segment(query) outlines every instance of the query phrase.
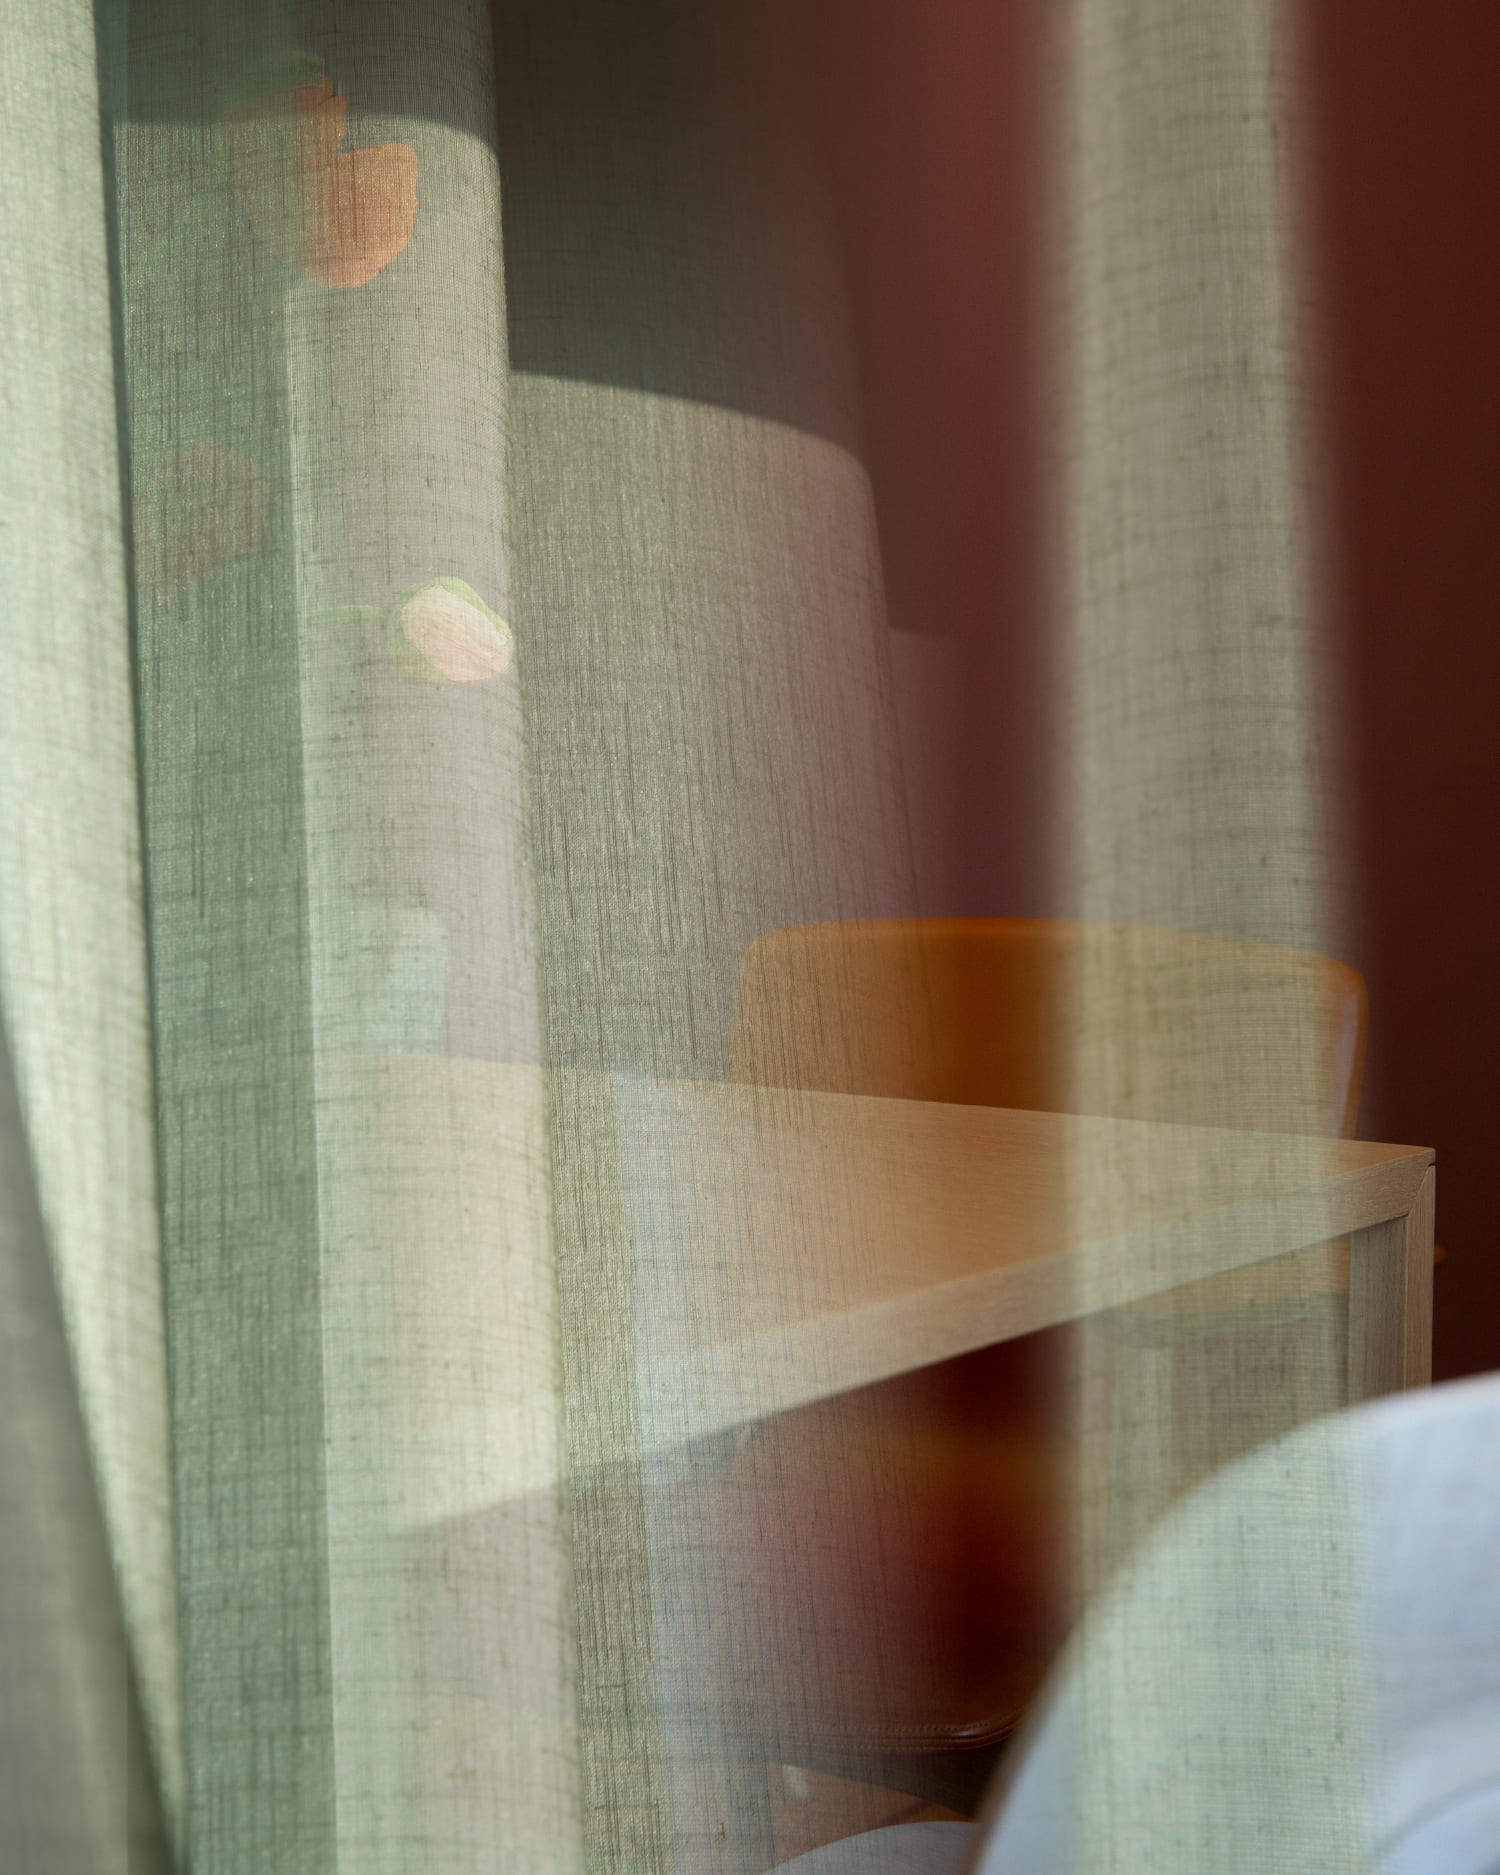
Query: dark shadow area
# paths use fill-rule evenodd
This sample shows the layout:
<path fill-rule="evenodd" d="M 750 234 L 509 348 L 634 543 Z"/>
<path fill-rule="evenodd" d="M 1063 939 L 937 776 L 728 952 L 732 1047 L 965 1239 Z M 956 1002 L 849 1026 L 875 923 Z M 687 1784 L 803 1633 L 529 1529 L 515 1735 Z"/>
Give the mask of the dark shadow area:
<path fill-rule="evenodd" d="M 1434 1377 L 1440 1380 L 1500 1367 L 1500 1264 L 1492 1197 L 1495 1060 L 1500 1044 L 1496 959 L 1500 952 L 1500 769 L 1494 711 L 1500 694 L 1500 528 L 1500 373 L 1495 360 L 1495 307 L 1500 301 L 1500 222 L 1492 204 L 1500 147 L 1494 76 L 1500 68 L 1500 9 L 1471 0 L 1420 15 L 1393 0 L 1318 0 L 1298 10 L 1307 63 L 1308 178 L 1316 270 L 1315 360 L 1325 411 L 1323 514 L 1329 535 L 1331 645 L 1336 663 L 1353 904 L 1348 954 L 1368 980 L 1371 1050 L 1361 1136 L 1437 1148 L 1437 1238 L 1448 1254 L 1435 1273 Z"/>
<path fill-rule="evenodd" d="M 498 0 L 493 13 L 511 369 L 725 406 L 786 423 L 855 449 L 859 443 L 859 398 L 845 343 L 845 292 L 815 129 L 813 9 L 775 3 L 751 9 L 706 8 L 696 0 Z"/>
<path fill-rule="evenodd" d="M 890 624 L 945 641 L 956 682 L 956 713 L 946 745 L 956 898 L 941 909 L 956 916 L 1026 916 L 1052 913 L 1054 728 L 1048 452 L 1054 367 L 1046 293 L 1056 197 L 1053 120 L 1060 91 L 1052 40 L 1057 15 L 1047 0 L 970 7 L 941 0 L 828 0 L 817 8 L 823 129 L 842 235 Z"/>

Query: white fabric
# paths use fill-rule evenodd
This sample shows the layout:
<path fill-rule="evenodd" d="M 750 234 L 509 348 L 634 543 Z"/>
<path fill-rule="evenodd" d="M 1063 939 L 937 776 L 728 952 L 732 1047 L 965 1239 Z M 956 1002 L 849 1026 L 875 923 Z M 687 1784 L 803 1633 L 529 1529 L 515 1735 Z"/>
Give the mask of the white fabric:
<path fill-rule="evenodd" d="M 1372 1408 L 1366 1417 L 1373 1453 L 1372 1547 L 1378 1707 L 1383 1750 L 1382 1837 L 1387 1875 L 1500 1875 L 1500 1374 Z"/>
<path fill-rule="evenodd" d="M 1381 1875 L 1493 1875 L 1500 1867 L 1500 1786 L 1490 1785 L 1413 1824 L 1411 1832 L 1389 1850 Z"/>
<path fill-rule="evenodd" d="M 958 1875 L 974 1835 L 974 1825 L 954 1822 L 929 1822 L 894 1826 L 860 1834 L 821 1847 L 781 1866 L 781 1875 Z"/>

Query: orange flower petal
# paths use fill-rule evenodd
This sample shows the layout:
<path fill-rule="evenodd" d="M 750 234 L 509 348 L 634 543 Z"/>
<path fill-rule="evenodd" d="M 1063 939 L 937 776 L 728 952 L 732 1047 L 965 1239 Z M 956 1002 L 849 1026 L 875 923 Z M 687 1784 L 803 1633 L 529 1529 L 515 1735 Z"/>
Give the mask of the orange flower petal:
<path fill-rule="evenodd" d="M 365 284 L 402 252 L 411 238 L 417 214 L 417 156 L 410 144 L 388 144 L 339 153 L 348 105 L 324 79 L 250 100 L 228 111 L 221 120 L 231 181 L 257 234 L 277 256 L 323 286 L 353 287 Z"/>
<path fill-rule="evenodd" d="M 359 149 L 337 157 L 319 181 L 315 209 L 304 229 L 301 263 L 305 273 L 325 286 L 356 287 L 371 279 L 403 251 L 413 234 L 417 211 L 417 158 L 411 145 L 389 144 Z"/>

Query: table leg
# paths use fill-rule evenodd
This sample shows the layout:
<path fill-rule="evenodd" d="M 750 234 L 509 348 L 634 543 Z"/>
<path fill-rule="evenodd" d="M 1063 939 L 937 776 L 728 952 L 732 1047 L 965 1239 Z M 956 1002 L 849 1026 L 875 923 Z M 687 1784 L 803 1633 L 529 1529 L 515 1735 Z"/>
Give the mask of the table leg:
<path fill-rule="evenodd" d="M 1432 1287 L 1435 1172 L 1429 1168 L 1410 1214 L 1354 1234 L 1350 1254 L 1348 1392 L 1350 1403 L 1431 1382 Z"/>

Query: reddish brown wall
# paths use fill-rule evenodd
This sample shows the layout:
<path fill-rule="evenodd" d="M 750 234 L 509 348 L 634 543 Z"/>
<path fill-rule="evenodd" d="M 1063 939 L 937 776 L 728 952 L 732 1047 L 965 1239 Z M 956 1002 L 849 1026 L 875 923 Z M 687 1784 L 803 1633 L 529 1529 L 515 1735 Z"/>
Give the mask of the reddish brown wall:
<path fill-rule="evenodd" d="M 829 0 L 822 18 L 827 126 L 864 387 L 868 442 L 892 625 L 949 639 L 960 679 L 953 808 L 960 878 L 952 912 L 979 915 L 1034 914 L 1048 897 L 1049 662 L 1042 518 L 1045 338 L 1038 299 L 1047 209 L 1045 23 L 1056 0 Z"/>
<path fill-rule="evenodd" d="M 1313 232 L 1321 272 L 1319 364 L 1329 401 L 1327 509 L 1335 574 L 1333 619 L 1345 685 L 1357 903 L 1350 952 L 1371 987 L 1369 1083 L 1360 1130 L 1373 1137 L 1435 1145 L 1439 1161 L 1438 1233 L 1451 1255 L 1439 1269 L 1435 1364 L 1440 1376 L 1500 1366 L 1500 1220 L 1493 1194 L 1500 1161 L 1500 387 L 1500 7 L 1491 0 L 1307 0 L 1301 9 L 1310 91 Z"/>
<path fill-rule="evenodd" d="M 1342 677 L 1355 917 L 1347 948 L 1372 990 L 1369 1077 L 1361 1129 L 1367 1136 L 1434 1144 L 1440 1153 L 1439 1231 L 1451 1254 L 1438 1275 L 1437 1370 L 1446 1375 L 1500 1365 L 1500 1222 L 1485 1190 L 1500 1166 L 1500 332 L 1500 3 L 1490 0 L 1285 0 L 1305 56 L 1315 364 L 1328 410 L 1322 498 L 1334 575 L 1327 624 Z M 959 912 L 1047 911 L 1048 628 L 1041 521 L 1046 352 L 1035 296 L 1049 203 L 1044 30 L 1052 0 L 829 0 L 826 83 L 893 623 L 957 639 L 965 676 L 957 809 L 966 865 Z"/>

